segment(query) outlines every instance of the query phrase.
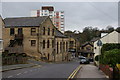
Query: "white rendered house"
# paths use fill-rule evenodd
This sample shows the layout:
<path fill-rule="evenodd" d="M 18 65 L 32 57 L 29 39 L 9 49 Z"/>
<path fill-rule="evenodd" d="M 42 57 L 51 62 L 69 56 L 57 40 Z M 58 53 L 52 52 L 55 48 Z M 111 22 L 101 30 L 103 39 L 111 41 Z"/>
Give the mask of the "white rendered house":
<path fill-rule="evenodd" d="M 114 31 L 110 33 L 105 35 L 102 37 L 100 39 L 102 43 L 102 44 L 111 43 L 120 43 L 120 33 L 116 32 L 118 31 Z M 100 51 L 102 46 L 101 47 L 97 46 L 97 44 L 98 40 L 97 39 L 94 43 L 94 51 L 95 55 L 94 53 L 94 58 L 98 55 L 102 54 L 101 53 Z"/>
<path fill-rule="evenodd" d="M 100 41 L 101 39 L 102 44 L 111 43 L 120 43 L 120 33 L 116 32 L 118 31 L 114 31 L 110 33 L 105 35 L 99 39 Z M 102 54 L 101 53 L 100 51 L 101 51 L 102 46 L 97 46 L 97 44 L 98 40 L 96 40 L 94 43 L 94 51 L 95 55 L 94 53 L 94 58 L 98 55 Z M 94 62 L 98 65 L 99 64 L 98 61 L 96 61 Z"/>

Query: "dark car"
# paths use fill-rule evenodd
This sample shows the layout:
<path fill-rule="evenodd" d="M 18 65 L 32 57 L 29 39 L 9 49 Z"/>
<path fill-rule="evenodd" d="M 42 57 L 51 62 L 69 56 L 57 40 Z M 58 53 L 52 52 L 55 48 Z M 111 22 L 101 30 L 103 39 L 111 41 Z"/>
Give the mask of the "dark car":
<path fill-rule="evenodd" d="M 78 59 L 83 59 L 87 57 L 82 56 L 78 56 Z"/>
<path fill-rule="evenodd" d="M 89 58 L 89 61 L 92 62 L 93 62 L 93 58 Z"/>
<path fill-rule="evenodd" d="M 89 64 L 90 63 L 89 59 L 85 58 L 81 58 L 80 60 L 80 64 Z"/>

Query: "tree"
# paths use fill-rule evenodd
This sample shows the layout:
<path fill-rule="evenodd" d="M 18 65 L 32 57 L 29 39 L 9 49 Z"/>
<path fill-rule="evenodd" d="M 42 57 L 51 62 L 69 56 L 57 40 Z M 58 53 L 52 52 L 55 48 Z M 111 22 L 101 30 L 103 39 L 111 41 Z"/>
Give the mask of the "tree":
<path fill-rule="evenodd" d="M 79 30 L 69 31 L 65 31 L 65 33 L 64 33 L 66 36 L 73 37 L 76 39 L 78 39 L 81 44 L 87 42 L 87 41 L 91 41 L 94 37 L 100 37 L 100 30 L 96 27 L 94 28 L 90 26 L 86 27 L 83 29 L 83 32 L 77 31 Z"/>
<path fill-rule="evenodd" d="M 118 49 L 112 49 L 114 50 L 106 51 L 104 54 L 104 55 L 103 59 L 105 64 L 108 64 L 112 66 L 112 67 L 116 66 L 116 64 L 120 63 L 120 50 Z"/>
<path fill-rule="evenodd" d="M 114 31 L 114 27 L 110 26 L 107 26 L 106 29 L 109 34 L 111 32 Z"/>
<path fill-rule="evenodd" d="M 86 41 L 84 42 L 89 41 L 95 37 L 100 37 L 100 32 L 98 28 L 96 26 L 95 28 L 91 27 L 86 27 L 83 29 L 83 33 L 82 33 L 85 38 L 86 39 L 82 39 Z"/>

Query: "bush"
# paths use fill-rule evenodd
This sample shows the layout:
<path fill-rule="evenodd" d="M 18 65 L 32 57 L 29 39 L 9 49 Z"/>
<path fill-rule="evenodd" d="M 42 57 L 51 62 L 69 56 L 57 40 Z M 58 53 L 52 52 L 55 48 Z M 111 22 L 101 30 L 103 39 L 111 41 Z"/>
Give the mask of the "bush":
<path fill-rule="evenodd" d="M 100 63 L 104 64 L 104 60 L 103 60 L 105 53 L 106 55 L 106 51 L 107 51 L 115 49 L 120 49 L 120 43 L 116 44 L 118 43 L 106 43 L 108 44 L 103 44 L 101 51 L 101 54 Z M 113 52 L 113 54 L 114 54 L 114 53 Z"/>
<path fill-rule="evenodd" d="M 111 50 L 104 52 L 103 60 L 104 62 L 103 61 L 104 64 L 108 64 L 113 67 L 117 65 L 115 64 L 120 64 L 120 50 L 118 49 L 115 49 Z"/>
<path fill-rule="evenodd" d="M 114 49 L 120 49 L 120 42 L 119 44 L 113 43 L 106 43 L 108 44 L 103 44 L 101 51 L 102 55 L 105 51 L 108 51 Z"/>

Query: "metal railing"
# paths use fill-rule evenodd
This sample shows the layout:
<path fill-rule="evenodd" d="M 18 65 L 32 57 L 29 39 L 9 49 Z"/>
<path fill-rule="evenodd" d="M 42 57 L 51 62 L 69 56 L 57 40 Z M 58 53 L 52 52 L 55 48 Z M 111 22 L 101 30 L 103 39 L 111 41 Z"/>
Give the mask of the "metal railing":
<path fill-rule="evenodd" d="M 23 37 L 23 34 L 15 34 L 15 39 L 21 39 L 22 41 Z"/>

